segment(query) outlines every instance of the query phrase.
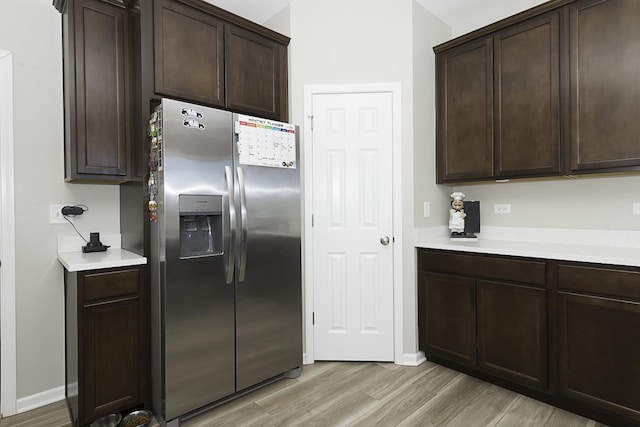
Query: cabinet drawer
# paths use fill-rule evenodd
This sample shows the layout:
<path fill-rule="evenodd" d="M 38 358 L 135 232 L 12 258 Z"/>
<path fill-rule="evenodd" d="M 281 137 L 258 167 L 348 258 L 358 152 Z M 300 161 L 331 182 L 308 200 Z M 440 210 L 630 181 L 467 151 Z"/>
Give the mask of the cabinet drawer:
<path fill-rule="evenodd" d="M 130 269 L 126 270 L 84 274 L 84 291 L 85 301 L 91 301 L 130 295 L 138 293 L 140 281 L 139 278 L 140 269 Z"/>
<path fill-rule="evenodd" d="M 542 261 L 533 261 L 518 259 L 511 259 L 477 255 L 465 255 L 448 252 L 419 251 L 419 263 L 421 271 L 430 271 L 448 273 L 501 280 L 527 283 L 546 287 L 546 263 Z"/>
<path fill-rule="evenodd" d="M 597 268 L 567 265 L 558 265 L 558 287 L 563 290 L 578 291 L 608 295 L 618 297 L 640 299 L 640 271 L 634 271 L 617 269 Z"/>

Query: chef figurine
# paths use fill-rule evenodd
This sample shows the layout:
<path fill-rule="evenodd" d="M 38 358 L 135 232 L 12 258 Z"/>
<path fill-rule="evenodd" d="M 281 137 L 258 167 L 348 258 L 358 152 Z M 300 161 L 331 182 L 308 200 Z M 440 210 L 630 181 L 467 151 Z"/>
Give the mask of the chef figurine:
<path fill-rule="evenodd" d="M 464 204 L 463 199 L 465 198 L 465 194 L 461 192 L 453 192 L 450 197 L 452 198 L 451 205 L 449 223 L 449 228 L 451 232 L 451 236 L 457 236 L 464 235 L 465 224 L 465 220 L 466 214 L 464 211 Z"/>

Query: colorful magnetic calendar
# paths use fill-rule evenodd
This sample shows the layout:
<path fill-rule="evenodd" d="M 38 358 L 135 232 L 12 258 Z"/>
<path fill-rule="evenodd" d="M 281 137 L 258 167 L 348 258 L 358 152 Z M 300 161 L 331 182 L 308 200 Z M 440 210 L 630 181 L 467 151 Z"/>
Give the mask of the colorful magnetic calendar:
<path fill-rule="evenodd" d="M 238 115 L 238 121 L 235 123 L 240 164 L 284 168 L 296 168 L 296 142 L 295 125 L 244 115 Z"/>

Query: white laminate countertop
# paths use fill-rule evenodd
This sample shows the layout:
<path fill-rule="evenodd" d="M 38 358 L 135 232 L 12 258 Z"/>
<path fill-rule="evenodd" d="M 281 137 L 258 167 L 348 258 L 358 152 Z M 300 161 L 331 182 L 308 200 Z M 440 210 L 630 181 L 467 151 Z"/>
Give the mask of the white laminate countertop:
<path fill-rule="evenodd" d="M 61 236 L 58 240 L 58 252 L 57 257 L 59 261 L 65 269 L 71 272 L 83 271 L 107 268 L 113 268 L 140 265 L 145 265 L 147 261 L 146 257 L 141 256 L 123 249 L 121 249 L 120 239 L 120 235 L 106 235 L 101 237 L 102 243 L 110 246 L 105 252 L 83 253 L 80 248 L 86 244 L 80 238 Z"/>
<path fill-rule="evenodd" d="M 419 248 L 438 249 L 465 252 L 504 255 L 570 261 L 640 267 L 640 232 L 634 231 L 576 230 L 531 229 L 496 227 L 487 227 L 487 231 L 483 231 L 476 242 L 464 241 L 452 241 L 447 235 L 448 230 L 445 229 L 444 238 L 441 231 L 422 233 L 416 236 L 415 246 Z"/>

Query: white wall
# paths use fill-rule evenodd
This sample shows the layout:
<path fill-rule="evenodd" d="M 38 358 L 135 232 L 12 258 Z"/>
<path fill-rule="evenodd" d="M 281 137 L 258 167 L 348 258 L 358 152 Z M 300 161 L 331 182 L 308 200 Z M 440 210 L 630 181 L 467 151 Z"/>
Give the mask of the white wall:
<path fill-rule="evenodd" d="M 435 164 L 435 54 L 431 48 L 450 37 L 451 31 L 445 24 L 415 1 L 412 1 L 411 21 L 412 33 L 411 38 L 412 50 L 413 110 L 412 175 L 413 191 L 410 197 L 413 205 L 411 215 L 412 223 L 405 222 L 408 231 L 413 231 L 413 227 L 442 226 L 446 224 L 445 219 L 435 215 L 425 218 L 423 212 L 423 203 L 428 202 L 433 212 L 444 211 L 449 202 L 449 190 L 435 184 L 436 169 Z M 418 348 L 417 327 L 417 301 L 415 248 L 404 251 L 405 291 L 405 352 L 416 352 Z M 410 310 L 406 309 L 410 303 L 414 305 Z"/>
<path fill-rule="evenodd" d="M 50 1 L 34 0 L 3 0 L 0 16 L 0 49 L 13 52 L 14 76 L 14 107 L 16 247 L 17 385 L 17 401 L 29 396 L 64 386 L 63 269 L 56 259 L 57 235 L 75 235 L 69 224 L 49 225 L 49 204 L 85 204 L 91 209 L 76 221 L 76 226 L 86 237 L 91 230 L 107 234 L 119 234 L 119 199 L 117 186 L 74 185 L 64 183 L 61 17 Z"/>
<path fill-rule="evenodd" d="M 456 187 L 456 191 L 463 191 L 469 200 L 481 200 L 481 226 L 531 227 L 584 229 L 621 230 L 640 230 L 640 215 L 632 215 L 632 202 L 640 203 L 640 176 L 608 177 L 603 175 L 596 177 L 582 176 L 574 179 L 568 178 L 540 181 L 512 181 L 508 183 L 491 183 Z M 511 215 L 493 214 L 493 204 L 511 204 Z"/>
<path fill-rule="evenodd" d="M 261 24 L 266 27 L 283 35 L 290 36 L 291 32 L 290 7 L 288 3 L 287 5 L 277 12 L 270 18 L 265 22 Z"/>
<path fill-rule="evenodd" d="M 449 204 L 450 187 L 440 185 L 436 185 L 435 141 L 435 56 L 432 47 L 451 38 L 451 29 L 445 24 L 418 3 L 414 1 L 413 10 L 413 41 L 414 121 L 414 227 L 425 227 L 442 226 L 447 225 Z M 430 217 L 424 217 L 424 202 L 429 203 Z"/>
<path fill-rule="evenodd" d="M 460 10 L 455 14 L 455 18 L 448 22 L 452 29 L 453 37 L 457 37 L 477 29 L 526 10 L 548 1 L 549 0 L 492 0 L 488 1 L 474 1 L 474 6 L 472 10 L 467 9 Z"/>

